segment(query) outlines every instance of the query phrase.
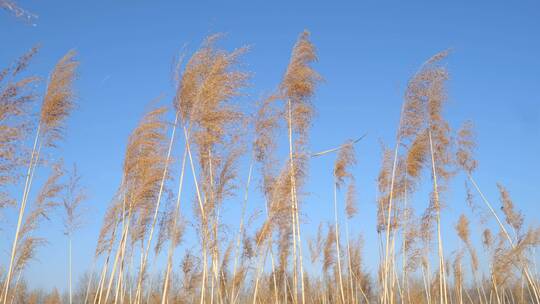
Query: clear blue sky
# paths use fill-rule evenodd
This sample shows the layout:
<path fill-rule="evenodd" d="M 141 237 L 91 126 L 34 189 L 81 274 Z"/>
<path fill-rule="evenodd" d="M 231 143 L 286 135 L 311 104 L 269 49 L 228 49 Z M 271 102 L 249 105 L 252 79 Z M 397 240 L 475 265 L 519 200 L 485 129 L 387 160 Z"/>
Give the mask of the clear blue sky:
<path fill-rule="evenodd" d="M 69 121 L 68 134 L 60 150 L 67 163 L 77 162 L 90 195 L 89 203 L 90 215 L 75 240 L 74 261 L 76 277 L 89 267 L 104 210 L 120 181 L 122 160 L 127 137 L 144 112 L 149 101 L 162 94 L 169 97 L 172 93 L 171 68 L 172 59 L 185 44 L 192 51 L 207 34 L 217 32 L 228 33 L 221 46 L 230 48 L 251 44 L 251 52 L 245 56 L 245 66 L 254 75 L 247 100 L 254 100 L 277 85 L 288 62 L 291 48 L 300 32 L 308 28 L 317 47 L 320 60 L 315 66 L 325 79 L 314 100 L 318 112 L 312 131 L 311 149 L 318 150 L 334 146 L 345 139 L 368 133 L 368 137 L 357 146 L 359 163 L 355 170 L 357 176 L 360 202 L 360 216 L 351 224 L 354 230 L 364 233 L 367 268 L 373 271 L 376 264 L 375 203 L 375 183 L 380 161 L 379 140 L 393 144 L 404 87 L 408 78 L 424 60 L 439 51 L 450 47 L 453 51 L 447 63 L 451 76 L 447 116 L 455 128 L 466 119 L 474 120 L 478 136 L 479 183 L 493 203 L 498 201 L 495 183 L 499 181 L 505 184 L 530 221 L 539 224 L 538 200 L 540 194 L 540 4 L 536 1 L 424 1 L 381 2 L 377 1 L 137 1 L 18 1 L 21 6 L 39 15 L 35 28 L 20 22 L 4 11 L 0 11 L 0 66 L 4 67 L 36 43 L 42 43 L 42 49 L 29 68 L 32 72 L 45 77 L 56 61 L 69 49 L 76 48 L 81 62 L 78 84 L 79 107 Z M 26 274 L 32 286 L 65 288 L 66 250 L 58 216 L 39 233 L 48 237 L 50 243 L 39 251 L 37 261 L 31 263 Z M 305 235 L 312 235 L 320 219 L 330 220 L 332 198 L 331 169 L 333 158 L 312 161 L 304 211 L 309 221 L 305 226 Z M 447 194 L 448 208 L 443 220 L 447 228 L 448 252 L 456 246 L 453 227 L 457 217 L 464 209 L 463 190 L 456 190 Z M 2 225 L 1 261 L 7 261 L 7 240 L 11 242 L 14 218 L 10 213 Z M 227 221 L 240 212 L 231 204 L 224 212 Z M 463 177 L 456 177 L 455 185 L 463 185 Z M 246 170 L 239 175 L 245 179 Z"/>

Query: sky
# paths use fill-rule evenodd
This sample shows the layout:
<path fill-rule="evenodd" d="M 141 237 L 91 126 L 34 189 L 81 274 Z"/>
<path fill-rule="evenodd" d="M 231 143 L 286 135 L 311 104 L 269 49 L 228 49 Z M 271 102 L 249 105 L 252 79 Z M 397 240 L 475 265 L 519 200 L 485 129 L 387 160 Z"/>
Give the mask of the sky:
<path fill-rule="evenodd" d="M 74 242 L 74 274 L 76 278 L 91 267 L 94 248 L 104 212 L 120 181 L 124 150 L 129 134 L 156 97 L 163 96 L 162 104 L 168 104 L 173 93 L 172 66 L 175 57 L 184 49 L 189 56 L 207 35 L 218 32 L 226 34 L 219 45 L 229 50 L 246 45 L 251 49 L 243 58 L 243 68 L 251 72 L 250 84 L 241 100 L 247 104 L 246 109 L 253 109 L 254 102 L 277 87 L 286 68 L 292 46 L 303 29 L 309 30 L 319 58 L 314 67 L 324 78 L 313 100 L 317 112 L 311 131 L 310 150 L 317 151 L 336 146 L 347 139 L 367 135 L 356 147 L 358 162 L 355 170 L 361 213 L 349 223 L 351 230 L 364 236 L 366 269 L 374 272 L 377 261 L 375 222 L 376 218 L 376 180 L 381 158 L 380 142 L 393 146 L 403 94 L 408 79 L 426 59 L 440 51 L 450 48 L 451 54 L 445 62 L 450 74 L 446 115 L 454 129 L 468 119 L 474 122 L 478 142 L 477 157 L 480 164 L 475 177 L 488 198 L 498 206 L 497 182 L 505 184 L 529 223 L 539 224 L 538 201 L 540 190 L 540 68 L 540 3 L 536 1 L 394 1 L 37 1 L 21 1 L 17 4 L 38 15 L 34 26 L 21 22 L 5 11 L 0 11 L 0 67 L 5 67 L 38 42 L 42 47 L 28 69 L 31 73 L 46 77 L 58 59 L 71 49 L 76 49 L 80 63 L 79 75 L 76 85 L 78 106 L 68 122 L 66 137 L 58 151 L 68 165 L 76 162 L 89 195 L 85 225 L 77 232 Z M 48 239 L 48 244 L 40 249 L 35 260 L 27 268 L 25 274 L 30 286 L 65 290 L 67 271 L 67 242 L 62 232 L 61 215 L 57 214 L 39 233 Z M 319 222 L 332 220 L 332 156 L 311 160 L 303 208 L 305 238 L 313 237 Z M 459 214 L 467 212 L 463 191 L 464 178 L 458 174 L 453 181 L 454 189 L 445 194 L 447 205 L 443 218 L 448 254 L 456 248 L 457 242 L 453 228 Z M 2 264 L 6 262 L 16 219 L 13 211 L 3 211 L 0 251 Z M 236 230 L 239 199 L 233 199 L 224 207 L 223 220 Z M 251 191 L 250 211 L 260 208 L 262 203 L 255 181 Z M 243 159 L 239 175 L 244 181 L 247 177 L 247 160 Z M 428 200 L 425 196 L 417 202 L 418 213 Z M 188 236 L 184 248 L 190 248 Z M 176 145 L 174 155 L 182 148 Z"/>

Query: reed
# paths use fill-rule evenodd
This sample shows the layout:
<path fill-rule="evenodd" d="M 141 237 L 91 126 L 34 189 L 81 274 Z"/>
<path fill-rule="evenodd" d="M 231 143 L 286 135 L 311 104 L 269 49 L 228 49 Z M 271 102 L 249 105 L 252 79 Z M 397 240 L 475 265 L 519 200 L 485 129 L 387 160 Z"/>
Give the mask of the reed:
<path fill-rule="evenodd" d="M 8 299 L 8 294 L 10 286 L 18 244 L 29 194 L 35 170 L 39 162 L 42 147 L 49 148 L 54 148 L 59 140 L 62 139 L 65 126 L 65 121 L 73 109 L 75 96 L 73 89 L 73 85 L 76 75 L 76 70 L 78 63 L 74 58 L 76 52 L 70 51 L 58 61 L 50 76 L 39 114 L 39 122 L 36 129 L 33 147 L 30 156 L 22 198 L 20 203 L 17 224 L 11 250 L 10 260 L 4 285 L 3 296 L 3 303 L 6 304 Z M 21 68 L 24 68 L 26 60 L 24 58 L 19 62 L 22 62 Z M 18 67 L 14 69 L 17 71 Z"/>
<path fill-rule="evenodd" d="M 78 173 L 76 165 L 74 164 L 65 188 L 66 188 L 64 197 L 62 199 L 62 206 L 65 212 L 64 219 L 64 233 L 68 239 L 68 280 L 69 300 L 69 304 L 73 304 L 72 281 L 72 238 L 77 229 L 81 227 L 83 223 L 84 210 L 81 210 L 82 205 L 86 198 L 86 194 L 81 185 L 81 178 Z"/>

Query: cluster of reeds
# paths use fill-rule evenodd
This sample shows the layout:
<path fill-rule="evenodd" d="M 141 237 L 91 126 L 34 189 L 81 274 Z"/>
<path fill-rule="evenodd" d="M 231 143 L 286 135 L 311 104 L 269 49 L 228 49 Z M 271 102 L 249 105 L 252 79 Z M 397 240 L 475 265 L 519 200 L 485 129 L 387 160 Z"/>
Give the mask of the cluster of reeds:
<path fill-rule="evenodd" d="M 39 97 L 30 86 L 39 79 L 19 76 L 37 50 L 33 50 L 0 74 L 0 174 L 2 206 L 16 205 L 9 188 L 25 180 L 11 255 L 3 282 L 2 303 L 60 303 L 58 291 L 47 295 L 28 291 L 22 273 L 25 266 L 45 239 L 32 235 L 53 207 L 63 205 L 69 256 L 69 303 L 296 303 L 540 303 L 540 287 L 533 252 L 540 243 L 540 228 L 529 227 L 504 186 L 498 185 L 501 209 L 488 200 L 473 177 L 478 164 L 473 155 L 476 143 L 470 121 L 455 131 L 444 113 L 449 75 L 443 62 L 449 53 L 444 51 L 427 60 L 407 83 L 394 148 L 383 147 L 381 169 L 378 176 L 377 223 L 378 244 L 370 244 L 369 249 L 378 248 L 380 262 L 376 273 L 368 273 L 363 262 L 363 235 L 352 235 L 357 216 L 368 217 L 358 202 L 354 167 L 358 159 L 355 149 L 361 138 L 318 153 L 309 152 L 309 131 L 315 111 L 312 99 L 322 78 L 313 67 L 318 55 L 307 31 L 299 35 L 281 81 L 264 99 L 252 104 L 243 104 L 250 76 L 240 61 L 249 48 L 243 47 L 230 51 L 218 47 L 222 35 L 210 35 L 187 60 L 178 60 L 171 106 L 159 106 L 156 100 L 127 139 L 122 178 L 106 212 L 98 238 L 92 267 L 74 292 L 71 286 L 71 239 L 81 222 L 81 205 L 85 197 L 76 168 L 66 180 L 63 168 L 54 156 L 75 97 L 72 88 L 77 64 L 71 52 L 61 59 L 49 77 L 38 120 L 31 116 L 34 102 Z M 335 164 L 326 174 L 332 175 L 333 217 L 320 224 L 315 238 L 306 239 L 305 190 L 310 161 L 335 156 Z M 452 179 L 464 178 L 467 196 L 462 202 L 465 212 L 455 219 L 455 227 L 444 227 L 443 217 L 450 216 L 446 194 Z M 51 174 L 26 215 L 34 173 L 39 166 L 52 166 Z M 457 248 L 449 249 L 442 236 L 454 228 L 460 241 Z M 222 214 L 232 209 L 239 210 L 238 226 L 231 227 Z M 250 198 L 252 180 L 258 181 L 262 203 Z M 179 255 L 184 234 L 191 234 L 193 242 L 186 245 L 183 255 Z M 31 152 L 24 145 L 34 129 L 36 134 Z M 239 171 L 241 160 L 248 162 L 247 173 Z M 477 250 L 481 238 L 483 250 Z"/>
<path fill-rule="evenodd" d="M 519 274 L 519 280 L 529 293 L 521 298 L 521 302 L 538 302 L 538 283 L 531 273 L 529 259 L 533 256 L 532 248 L 537 247 L 537 229 L 532 228 L 525 234 L 519 234 L 518 229 L 523 223 L 523 216 L 515 211 L 506 191 L 500 186 L 503 213 L 506 215 L 506 223 L 502 222 L 492 205 L 486 198 L 473 178 L 473 173 L 478 164 L 473 155 L 475 143 L 471 122 L 466 122 L 457 132 L 453 132 L 448 121 L 444 118 L 443 107 L 446 102 L 446 83 L 449 75 L 442 63 L 448 54 L 446 50 L 430 58 L 410 80 L 406 91 L 394 151 L 385 150 L 381 172 L 379 176 L 379 232 L 385 232 L 379 281 L 382 288 L 378 301 L 385 303 L 403 302 L 474 303 L 515 303 L 519 299 L 501 295 L 501 289 L 508 292 L 494 273 L 512 276 Z M 465 285 L 466 274 L 462 268 L 464 253 L 463 249 L 459 249 L 452 254 L 445 252 L 443 244 L 441 218 L 445 209 L 444 196 L 449 180 L 460 174 L 466 176 L 467 204 L 474 215 L 487 214 L 475 201 L 468 183 L 472 183 L 499 229 L 500 246 L 493 254 L 490 279 L 480 278 L 478 256 L 470 237 L 469 220 L 462 214 L 456 225 L 456 230 L 470 258 L 471 281 Z M 431 192 L 428 203 L 420 217 L 415 217 L 409 200 L 420 185 L 423 170 L 428 170 L 431 181 Z M 409 274 L 416 272 L 419 267 L 421 271 L 424 295 L 414 294 L 411 290 Z M 397 269 L 396 246 L 397 241 L 402 241 L 401 275 Z M 525 255 L 514 255 L 512 262 L 496 259 L 502 254 L 517 251 Z M 437 263 L 433 272 L 431 264 L 433 245 L 435 243 Z M 485 225 L 489 219 L 482 215 L 479 224 Z M 510 226 L 515 230 L 513 239 L 507 230 Z M 525 248 L 523 252 L 517 248 L 520 241 Z M 502 273 L 498 268 L 503 266 L 507 267 Z"/>

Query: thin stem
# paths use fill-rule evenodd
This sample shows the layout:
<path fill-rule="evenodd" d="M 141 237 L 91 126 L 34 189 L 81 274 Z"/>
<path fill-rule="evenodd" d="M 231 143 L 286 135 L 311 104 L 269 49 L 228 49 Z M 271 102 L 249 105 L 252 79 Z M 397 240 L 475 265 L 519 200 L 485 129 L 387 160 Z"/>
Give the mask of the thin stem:
<path fill-rule="evenodd" d="M 203 274 L 202 278 L 201 283 L 200 304 L 204 304 L 204 297 L 206 281 L 207 269 L 207 247 L 206 240 L 207 236 L 206 226 L 206 217 L 202 199 L 201 194 L 197 180 L 197 176 L 195 170 L 190 144 L 188 133 L 185 124 L 183 126 L 184 136 L 189 157 L 191 170 L 194 181 L 195 187 L 203 224 L 202 238 L 203 262 Z"/>
<path fill-rule="evenodd" d="M 166 304 L 167 300 L 167 296 L 169 283 L 169 278 L 172 267 L 173 256 L 176 245 L 176 241 L 178 237 L 177 224 L 178 218 L 180 214 L 180 204 L 183 185 L 187 152 L 187 144 L 185 144 L 184 149 L 182 160 L 181 171 L 180 179 L 178 187 L 178 191 L 175 209 L 173 223 L 172 231 L 174 231 L 172 240 L 169 246 L 167 265 L 166 273 L 164 281 L 164 285 L 162 297 L 162 304 Z"/>
<path fill-rule="evenodd" d="M 71 235 L 70 233 L 68 237 L 69 247 L 69 303 L 72 304 L 72 240 Z"/>
<path fill-rule="evenodd" d="M 15 257 L 18 241 L 19 235 L 26 206 L 27 198 L 30 189 L 33 166 L 36 166 L 40 154 L 35 155 L 36 149 L 40 134 L 41 124 L 39 124 L 36 133 L 33 146 L 31 157 L 26 176 L 25 186 L 23 191 L 23 195 L 20 206 L 16 230 L 12 246 L 10 261 L 5 281 L 4 288 L 3 303 L 7 304 L 7 298 L 9 289 L 10 281 L 13 269 L 13 265 Z"/>
<path fill-rule="evenodd" d="M 139 277 L 137 285 L 136 295 L 135 299 L 136 303 L 140 302 L 142 283 L 143 279 L 150 248 L 156 224 L 161 201 L 165 183 L 167 177 L 168 167 L 173 145 L 177 126 L 179 117 L 179 112 L 176 112 L 175 118 L 171 135 L 168 148 L 167 153 L 166 159 L 161 181 L 154 212 L 152 223 L 146 248 L 143 253 L 143 258 L 141 268 L 139 272 Z"/>
<path fill-rule="evenodd" d="M 240 245 L 241 237 L 243 233 L 244 225 L 244 220 L 248 199 L 249 188 L 251 180 L 253 165 L 253 160 L 251 160 L 250 163 L 247 181 L 246 184 L 244 196 L 244 201 L 242 207 L 239 229 L 238 233 L 235 247 L 234 260 L 232 276 L 233 280 L 236 275 L 237 264 L 238 260 L 238 253 Z M 235 294 L 235 284 L 232 284 L 231 293 L 231 301 Z"/>
<path fill-rule="evenodd" d="M 338 268 L 339 282 L 339 286 L 341 297 L 342 304 L 343 303 L 345 303 L 345 298 L 344 294 L 343 281 L 342 277 L 341 260 L 339 238 L 339 228 L 337 210 L 337 182 L 334 182 L 334 215 L 336 230 L 335 228 L 336 246 L 337 260 Z"/>
<path fill-rule="evenodd" d="M 294 176 L 295 174 L 294 167 L 293 158 L 292 127 L 292 115 L 291 102 L 289 98 L 287 102 L 288 108 L 288 128 L 289 150 L 290 176 L 291 188 L 290 192 L 291 198 L 291 216 L 292 220 L 293 240 L 293 291 L 294 289 L 293 300 L 294 304 L 298 303 L 298 292 L 297 257 L 298 259 L 297 250 L 297 238 L 296 227 L 295 223 L 297 219 L 296 218 L 294 191 L 295 186 L 294 184 L 295 180 Z"/>
<path fill-rule="evenodd" d="M 383 303 L 387 303 L 388 297 L 387 299 L 388 293 L 388 282 L 389 254 L 391 222 L 392 208 L 395 177 L 397 165 L 398 152 L 399 142 L 399 137 L 394 150 L 394 158 L 393 163 L 391 180 L 390 187 L 389 199 L 387 217 L 386 237 L 385 256 L 384 260 L 385 260 L 383 275 Z"/>
<path fill-rule="evenodd" d="M 437 225 L 438 250 L 439 260 L 439 287 L 440 303 L 447 303 L 446 281 L 445 270 L 445 266 L 443 248 L 441 233 L 441 229 L 440 210 L 441 209 L 438 190 L 436 169 L 435 164 L 435 160 L 431 130 L 428 131 L 430 148 L 432 171 L 433 187 L 435 204 Z"/>

